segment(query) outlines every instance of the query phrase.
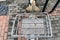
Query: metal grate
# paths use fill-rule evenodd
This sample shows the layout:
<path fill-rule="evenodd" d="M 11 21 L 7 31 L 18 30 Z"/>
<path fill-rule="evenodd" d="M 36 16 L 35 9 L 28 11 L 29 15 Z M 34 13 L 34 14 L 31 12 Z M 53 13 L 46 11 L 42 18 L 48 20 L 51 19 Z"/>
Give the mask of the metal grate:
<path fill-rule="evenodd" d="M 24 13 L 20 14 L 16 15 L 16 16 L 13 22 L 12 30 L 11 35 L 13 38 L 20 37 L 18 36 L 23 37 L 30 39 L 31 38 L 44 37 L 52 37 L 52 33 L 51 22 L 50 18 L 48 14 L 49 13 Z M 26 14 L 30 15 L 26 18 L 25 15 Z M 46 15 L 45 16 L 45 14 L 46 14 Z M 18 24 L 19 24 L 19 25 L 18 26 Z"/>
<path fill-rule="evenodd" d="M 6 5 L 1 5 L 0 3 L 0 15 L 6 15 L 8 11 L 8 6 Z"/>

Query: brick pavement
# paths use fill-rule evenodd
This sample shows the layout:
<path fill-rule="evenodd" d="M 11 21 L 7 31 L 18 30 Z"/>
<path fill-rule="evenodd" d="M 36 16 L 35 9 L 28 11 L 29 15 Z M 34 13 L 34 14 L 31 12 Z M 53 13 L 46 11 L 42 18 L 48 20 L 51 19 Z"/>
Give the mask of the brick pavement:
<path fill-rule="evenodd" d="M 9 17 L 7 16 L 0 16 L 0 40 L 7 40 L 7 36 L 8 28 L 8 23 L 9 19 L 8 21 Z"/>

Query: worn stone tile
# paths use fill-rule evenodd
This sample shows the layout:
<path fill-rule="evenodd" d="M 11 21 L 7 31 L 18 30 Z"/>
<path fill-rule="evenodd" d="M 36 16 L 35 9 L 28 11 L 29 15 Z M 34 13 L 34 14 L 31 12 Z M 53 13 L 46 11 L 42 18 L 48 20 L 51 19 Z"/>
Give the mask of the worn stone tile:
<path fill-rule="evenodd" d="M 58 33 L 58 30 L 52 30 L 52 33 Z"/>
<path fill-rule="evenodd" d="M 54 18 L 54 20 L 59 20 L 59 18 Z"/>
<path fill-rule="evenodd" d="M 53 36 L 51 37 L 57 37 L 57 33 L 53 33 Z"/>
<path fill-rule="evenodd" d="M 56 37 L 55 40 L 60 40 L 60 37 Z"/>
<path fill-rule="evenodd" d="M 51 19 L 54 19 L 56 17 L 54 16 L 50 16 Z"/>
<path fill-rule="evenodd" d="M 59 22 L 57 20 L 53 20 L 52 22 L 51 20 L 52 24 L 57 24 Z"/>
<path fill-rule="evenodd" d="M 60 18 L 60 15 L 59 15 L 57 16 L 56 17 L 56 18 Z"/>
<path fill-rule="evenodd" d="M 60 33 L 57 33 L 57 36 L 60 37 Z"/>
<path fill-rule="evenodd" d="M 52 30 L 55 30 L 55 27 L 52 26 Z"/>
<path fill-rule="evenodd" d="M 50 39 L 51 40 L 55 40 L 55 38 L 48 38 L 48 40 Z"/>
<path fill-rule="evenodd" d="M 38 38 L 38 40 L 49 40 L 46 38 Z"/>
<path fill-rule="evenodd" d="M 60 33 L 60 29 L 59 28 L 58 33 Z"/>
<path fill-rule="evenodd" d="M 55 29 L 60 29 L 60 25 L 59 27 L 55 27 Z"/>

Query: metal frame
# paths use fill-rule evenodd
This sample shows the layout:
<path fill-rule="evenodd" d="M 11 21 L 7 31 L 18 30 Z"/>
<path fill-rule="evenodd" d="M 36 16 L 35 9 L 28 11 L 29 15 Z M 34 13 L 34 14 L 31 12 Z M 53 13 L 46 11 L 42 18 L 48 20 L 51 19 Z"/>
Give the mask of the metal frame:
<path fill-rule="evenodd" d="M 6 5 L 1 5 L 0 3 L 0 15 L 6 15 L 8 11 L 8 6 Z"/>
<path fill-rule="evenodd" d="M 51 27 L 51 21 L 49 16 L 48 13 L 44 13 L 47 14 L 45 18 L 46 18 L 46 23 L 47 24 L 46 27 L 45 27 L 46 29 L 44 29 L 45 30 L 47 29 L 48 30 L 48 35 L 47 34 L 39 35 L 39 36 L 37 36 L 35 35 L 33 38 L 39 38 L 39 37 L 43 37 L 44 39 L 45 37 L 52 37 L 52 27 Z M 11 35 L 13 38 L 16 38 L 16 37 L 24 37 L 24 35 L 18 35 L 18 34 L 16 34 L 14 35 L 14 27 L 15 27 L 15 23 L 17 19 L 17 16 L 24 16 L 23 13 L 21 14 L 20 15 L 18 14 L 18 15 L 16 15 L 15 20 L 13 21 L 12 32 L 11 32 Z M 29 37 L 28 35 L 25 36 L 27 39 L 31 39 L 32 37 Z M 42 14 L 44 14 L 43 12 Z M 28 37 L 27 37 L 28 36 Z"/>

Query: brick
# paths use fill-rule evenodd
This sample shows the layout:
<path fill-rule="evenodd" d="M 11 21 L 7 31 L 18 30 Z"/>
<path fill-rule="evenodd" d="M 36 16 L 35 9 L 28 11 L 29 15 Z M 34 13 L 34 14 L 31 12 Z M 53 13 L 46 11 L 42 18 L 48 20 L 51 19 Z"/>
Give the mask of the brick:
<path fill-rule="evenodd" d="M 4 40 L 7 40 L 7 33 L 5 33 L 4 36 Z"/>
<path fill-rule="evenodd" d="M 60 10 L 60 8 L 56 8 L 56 10 Z"/>
<path fill-rule="evenodd" d="M 2 26 L 2 30 L 6 29 L 5 28 L 5 26 Z"/>
<path fill-rule="evenodd" d="M 4 30 L 4 32 L 8 32 L 8 25 Z"/>
<path fill-rule="evenodd" d="M 0 40 L 3 40 L 3 37 L 0 37 Z"/>
<path fill-rule="evenodd" d="M 8 24 L 8 19 L 7 18 L 9 17 L 5 16 L 0 16 L 0 31 L 1 29 L 0 33 L 1 31 L 0 36 L 0 40 L 4 40 L 2 39 L 6 40 L 7 33 L 4 32 L 9 30 L 7 30 Z M 4 38 L 3 39 L 3 37 L 4 37 Z"/>
<path fill-rule="evenodd" d="M 0 28 L 2 26 L 3 22 L 1 20 L 0 23 Z"/>
<path fill-rule="evenodd" d="M 26 40 L 25 36 L 24 38 L 23 36 L 22 40 Z"/>
<path fill-rule="evenodd" d="M 24 38 L 18 37 L 18 40 L 26 40 L 26 38 L 22 37 Z M 21 20 L 18 24 L 18 27 L 21 26 L 21 22 L 22 22 Z M 21 29 L 17 30 L 20 31 L 20 30 Z M 18 32 L 19 34 L 21 33 L 19 32 Z"/>
<path fill-rule="evenodd" d="M 18 40 L 26 40 L 26 38 L 22 37 L 24 38 L 19 37 Z"/>
<path fill-rule="evenodd" d="M 18 37 L 18 40 L 21 40 L 21 37 Z"/>
<path fill-rule="evenodd" d="M 0 36 L 4 36 L 4 29 L 3 31 L 2 29 L 1 34 Z"/>

